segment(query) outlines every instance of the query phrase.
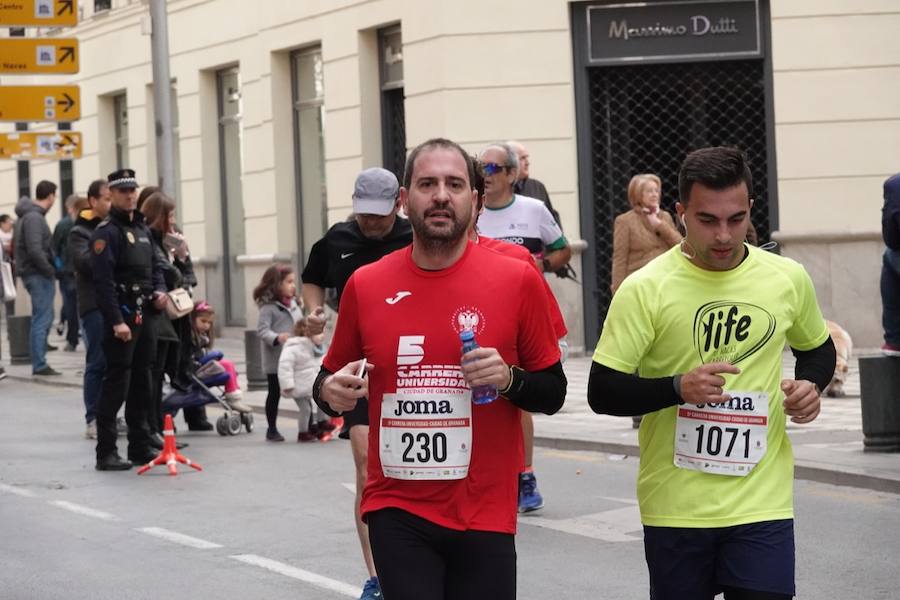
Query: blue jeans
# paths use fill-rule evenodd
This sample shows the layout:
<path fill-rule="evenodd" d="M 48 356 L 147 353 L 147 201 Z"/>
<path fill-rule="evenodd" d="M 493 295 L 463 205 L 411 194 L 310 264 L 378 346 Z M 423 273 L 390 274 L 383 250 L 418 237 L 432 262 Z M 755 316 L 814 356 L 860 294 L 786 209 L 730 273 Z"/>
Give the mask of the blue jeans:
<path fill-rule="evenodd" d="M 55 292 L 54 279 L 36 274 L 23 276 L 24 284 L 31 298 L 32 310 L 32 317 L 30 335 L 33 373 L 47 367 L 46 358 L 47 337 L 53 322 L 53 304 Z"/>
<path fill-rule="evenodd" d="M 884 332 L 884 338 L 886 342 L 895 346 L 900 346 L 900 251 L 886 248 L 883 257 L 880 284 L 881 296 L 883 308 L 882 321 Z"/>
<path fill-rule="evenodd" d="M 97 409 L 97 404 L 102 392 L 102 383 L 106 368 L 106 362 L 103 347 L 104 330 L 105 326 L 103 317 L 99 309 L 94 309 L 81 316 L 81 320 L 86 350 L 86 365 L 84 373 L 83 393 L 85 409 L 85 418 L 88 423 L 96 419 Z"/>

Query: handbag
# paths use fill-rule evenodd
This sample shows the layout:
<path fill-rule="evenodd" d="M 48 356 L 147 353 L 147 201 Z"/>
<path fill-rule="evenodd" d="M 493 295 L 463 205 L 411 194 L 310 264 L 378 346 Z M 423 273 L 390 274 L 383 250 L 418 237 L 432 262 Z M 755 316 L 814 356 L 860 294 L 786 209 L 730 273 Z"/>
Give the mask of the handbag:
<path fill-rule="evenodd" d="M 11 302 L 16 300 L 17 295 L 15 281 L 13 277 L 11 264 L 0 259 L 0 290 L 2 290 L 2 298 L 3 302 Z"/>
<path fill-rule="evenodd" d="M 194 307 L 194 303 L 188 291 L 183 288 L 177 288 L 167 293 L 166 312 L 167 316 L 173 320 L 183 317 L 191 313 Z"/>

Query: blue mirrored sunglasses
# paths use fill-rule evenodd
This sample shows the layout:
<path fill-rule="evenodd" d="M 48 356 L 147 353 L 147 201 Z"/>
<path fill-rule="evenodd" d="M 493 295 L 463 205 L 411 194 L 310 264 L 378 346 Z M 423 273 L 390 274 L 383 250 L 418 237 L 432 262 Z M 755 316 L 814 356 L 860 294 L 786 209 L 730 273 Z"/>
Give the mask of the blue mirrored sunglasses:
<path fill-rule="evenodd" d="M 483 163 L 482 166 L 485 175 L 492 176 L 501 171 L 507 169 L 511 168 L 511 167 L 492 162 L 487 163 Z"/>

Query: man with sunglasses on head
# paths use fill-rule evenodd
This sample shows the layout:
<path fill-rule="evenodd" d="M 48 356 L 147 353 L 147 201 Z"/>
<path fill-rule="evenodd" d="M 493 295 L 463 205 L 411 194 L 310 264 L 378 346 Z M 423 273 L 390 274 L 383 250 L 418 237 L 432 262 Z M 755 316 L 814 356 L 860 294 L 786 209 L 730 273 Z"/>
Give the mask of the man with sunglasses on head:
<path fill-rule="evenodd" d="M 545 273 L 557 271 L 568 263 L 571 257 L 571 249 L 554 217 L 541 200 L 516 194 L 514 189 L 517 179 L 519 166 L 517 152 L 507 143 L 495 143 L 484 149 L 480 157 L 485 182 L 484 197 L 484 211 L 478 222 L 479 232 L 488 237 L 513 243 L 525 247 L 532 255 L 538 268 Z M 529 512 L 543 508 L 543 498 L 538 490 L 535 476 L 532 468 L 534 427 L 531 414 L 523 411 L 522 420 L 525 460 L 520 476 L 519 503 L 519 512 Z"/>

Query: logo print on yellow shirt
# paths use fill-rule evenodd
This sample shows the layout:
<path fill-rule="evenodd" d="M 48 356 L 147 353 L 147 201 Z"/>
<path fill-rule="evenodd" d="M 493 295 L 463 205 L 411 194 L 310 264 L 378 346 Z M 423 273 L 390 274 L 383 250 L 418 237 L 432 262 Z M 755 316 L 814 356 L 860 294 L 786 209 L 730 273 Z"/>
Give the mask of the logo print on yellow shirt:
<path fill-rule="evenodd" d="M 774 333 L 776 321 L 774 316 L 763 308 L 753 304 L 731 301 L 715 301 L 701 306 L 695 314 L 694 325 L 694 344 L 701 360 L 704 364 L 721 361 L 737 364 L 761 349 L 771 338 Z"/>

